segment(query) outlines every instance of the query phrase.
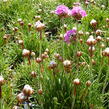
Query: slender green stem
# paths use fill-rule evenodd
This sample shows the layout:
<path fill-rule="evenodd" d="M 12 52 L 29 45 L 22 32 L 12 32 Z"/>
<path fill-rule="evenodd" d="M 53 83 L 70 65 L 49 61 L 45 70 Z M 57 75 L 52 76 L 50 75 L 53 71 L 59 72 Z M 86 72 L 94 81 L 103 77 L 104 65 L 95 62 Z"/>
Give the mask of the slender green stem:
<path fill-rule="evenodd" d="M 2 97 L 2 87 L 0 85 L 0 100 Z"/>
<path fill-rule="evenodd" d="M 107 69 L 105 80 L 103 85 L 102 94 L 106 93 L 105 92 L 105 89 L 107 85 L 107 83 L 109 76 L 109 56 L 108 59 L 108 71 Z"/>

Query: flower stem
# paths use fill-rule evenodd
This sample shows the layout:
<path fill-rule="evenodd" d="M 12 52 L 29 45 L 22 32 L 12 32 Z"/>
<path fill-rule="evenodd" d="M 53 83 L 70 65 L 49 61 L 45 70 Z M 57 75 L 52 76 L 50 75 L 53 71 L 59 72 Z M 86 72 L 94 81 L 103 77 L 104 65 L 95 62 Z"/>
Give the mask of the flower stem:
<path fill-rule="evenodd" d="M 2 97 L 2 87 L 0 85 L 0 100 Z"/>
<path fill-rule="evenodd" d="M 102 93 L 103 95 L 105 92 L 105 90 L 106 88 L 109 75 L 109 56 L 108 59 L 108 68 L 105 79 L 103 86 Z"/>

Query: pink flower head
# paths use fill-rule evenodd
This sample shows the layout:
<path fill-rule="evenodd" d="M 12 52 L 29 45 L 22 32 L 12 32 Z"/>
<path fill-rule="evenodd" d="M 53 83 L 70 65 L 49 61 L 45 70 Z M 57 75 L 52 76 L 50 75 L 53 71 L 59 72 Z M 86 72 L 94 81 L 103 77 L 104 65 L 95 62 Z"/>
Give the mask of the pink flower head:
<path fill-rule="evenodd" d="M 69 8 L 64 5 L 60 5 L 58 6 L 57 7 L 55 11 L 55 15 L 56 14 L 60 17 L 62 18 L 63 16 L 64 18 L 69 16 L 71 12 Z"/>
<path fill-rule="evenodd" d="M 64 36 L 64 40 L 66 43 L 70 43 L 70 41 L 72 37 L 72 36 L 76 36 L 77 30 L 78 29 L 74 28 L 71 30 L 67 31 L 65 35 Z"/>
<path fill-rule="evenodd" d="M 84 17 L 87 16 L 85 9 L 84 11 L 80 6 L 76 6 L 72 8 L 74 9 L 71 10 L 71 14 L 75 19 L 79 20 Z"/>

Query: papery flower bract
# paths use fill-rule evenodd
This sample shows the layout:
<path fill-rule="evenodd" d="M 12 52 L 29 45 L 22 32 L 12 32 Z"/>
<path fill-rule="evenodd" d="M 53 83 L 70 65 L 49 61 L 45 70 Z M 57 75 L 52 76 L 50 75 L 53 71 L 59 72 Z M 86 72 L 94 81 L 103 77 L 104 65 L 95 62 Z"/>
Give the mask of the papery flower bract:
<path fill-rule="evenodd" d="M 74 6 L 72 10 L 71 9 L 71 14 L 75 19 L 80 20 L 82 20 L 80 19 L 84 17 L 87 16 L 86 11 L 84 10 L 79 6 Z"/>
<path fill-rule="evenodd" d="M 70 43 L 70 41 L 71 37 L 76 35 L 77 31 L 77 30 L 78 29 L 74 28 L 71 30 L 67 31 L 65 35 L 64 36 L 64 40 L 66 43 Z"/>
<path fill-rule="evenodd" d="M 70 16 L 71 11 L 70 10 L 67 6 L 63 5 L 59 5 L 59 7 L 58 5 L 55 11 L 55 15 L 56 13 L 59 17 L 63 18 L 62 17 L 64 18 Z"/>

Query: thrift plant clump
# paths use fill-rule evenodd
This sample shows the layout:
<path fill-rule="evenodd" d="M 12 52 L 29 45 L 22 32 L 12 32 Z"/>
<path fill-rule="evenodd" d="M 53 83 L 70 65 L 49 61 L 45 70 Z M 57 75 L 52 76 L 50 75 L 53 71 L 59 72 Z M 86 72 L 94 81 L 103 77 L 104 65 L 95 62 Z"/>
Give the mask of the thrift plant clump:
<path fill-rule="evenodd" d="M 108 0 L 0 0 L 0 61 L 0 109 L 109 109 L 109 4 Z"/>

